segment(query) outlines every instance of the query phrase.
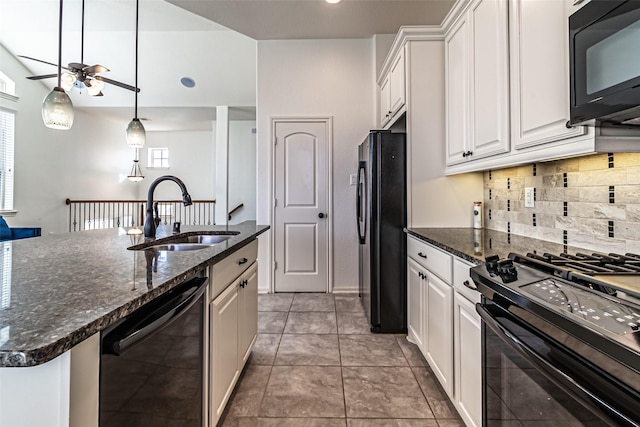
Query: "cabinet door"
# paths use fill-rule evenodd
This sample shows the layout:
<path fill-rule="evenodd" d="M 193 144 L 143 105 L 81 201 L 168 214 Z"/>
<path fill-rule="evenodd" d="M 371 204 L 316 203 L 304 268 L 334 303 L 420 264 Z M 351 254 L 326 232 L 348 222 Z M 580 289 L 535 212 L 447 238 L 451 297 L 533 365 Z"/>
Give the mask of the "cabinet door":
<path fill-rule="evenodd" d="M 408 269 L 407 282 L 407 294 L 408 300 L 407 304 L 408 310 L 408 336 L 409 340 L 416 344 L 420 350 L 424 353 L 425 349 L 424 342 L 425 334 L 424 325 L 425 327 L 424 316 L 425 308 L 424 304 L 425 298 L 425 282 L 423 278 L 425 275 L 425 269 L 409 257 L 407 260 Z"/>
<path fill-rule="evenodd" d="M 239 369 L 242 369 L 250 354 L 255 339 L 257 335 L 258 309 L 258 286 L 257 263 L 256 261 L 240 279 L 239 297 L 239 355 L 240 359 L 239 364 Z"/>
<path fill-rule="evenodd" d="M 404 50 L 401 50 L 395 59 L 391 67 L 389 80 L 390 90 L 390 100 L 389 104 L 391 113 L 390 114 L 391 117 L 397 113 L 405 104 L 405 57 Z"/>
<path fill-rule="evenodd" d="M 431 367 L 447 394 L 451 397 L 453 390 L 453 334 L 452 315 L 453 293 L 452 287 L 430 272 L 426 271 L 427 292 L 426 299 L 426 357 Z"/>
<path fill-rule="evenodd" d="M 210 355 L 210 384 L 212 404 L 210 413 L 212 418 L 211 426 L 215 425 L 221 414 L 232 391 L 239 374 L 238 357 L 238 289 L 239 281 L 235 281 L 210 304 L 210 316 L 211 330 L 210 344 L 211 348 Z"/>
<path fill-rule="evenodd" d="M 390 105 L 391 94 L 390 91 L 390 75 L 388 74 L 383 81 L 380 87 L 380 123 L 382 128 L 390 120 L 392 111 L 391 112 Z"/>
<path fill-rule="evenodd" d="M 510 66 L 511 72 L 512 138 L 516 148 L 524 148 L 585 134 L 585 127 L 566 128 L 566 123 L 569 119 L 569 95 L 568 32 L 568 19 L 566 13 L 566 3 L 562 1 L 510 0 Z"/>
<path fill-rule="evenodd" d="M 461 294 L 455 291 L 454 302 L 454 356 L 455 378 L 455 404 L 466 425 L 480 427 L 482 423 L 482 383 L 481 332 L 481 320 L 475 309 L 475 305 Z"/>
<path fill-rule="evenodd" d="M 445 40 L 446 108 L 446 161 L 448 165 L 459 163 L 467 160 L 467 156 L 462 156 L 467 152 L 469 134 L 468 103 L 469 84 L 468 75 L 469 68 L 468 63 L 469 54 L 468 41 L 468 27 L 466 19 L 462 17 L 455 25 L 447 35 Z"/>
<path fill-rule="evenodd" d="M 471 77 L 470 104 L 472 108 L 470 128 L 471 132 L 469 155 L 470 160 L 509 151 L 509 96 L 508 63 L 508 27 L 507 0 L 480 0 L 473 3 L 469 11 L 471 66 Z"/>

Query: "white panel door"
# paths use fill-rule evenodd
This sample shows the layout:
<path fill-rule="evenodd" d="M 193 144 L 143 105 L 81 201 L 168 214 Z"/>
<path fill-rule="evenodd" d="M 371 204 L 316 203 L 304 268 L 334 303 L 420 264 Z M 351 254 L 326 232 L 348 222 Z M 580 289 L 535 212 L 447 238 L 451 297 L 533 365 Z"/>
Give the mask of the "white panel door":
<path fill-rule="evenodd" d="M 453 328 L 452 321 L 453 299 L 453 288 L 429 271 L 425 271 L 427 283 L 426 310 L 426 358 L 446 393 L 452 398 L 453 386 Z"/>
<path fill-rule="evenodd" d="M 407 267 L 408 271 L 407 278 L 408 316 L 407 314 L 408 328 L 408 338 L 417 345 L 422 352 L 425 352 L 424 340 L 425 338 L 425 325 L 424 316 L 426 307 L 424 305 L 426 290 L 425 292 L 424 268 L 417 263 L 412 258 L 407 258 Z"/>
<path fill-rule="evenodd" d="M 469 143 L 469 83 L 468 79 L 469 67 L 469 61 L 468 24 L 463 17 L 449 33 L 445 41 L 446 92 L 446 164 L 451 165 L 465 161 L 467 157 L 462 155 L 468 151 Z"/>
<path fill-rule="evenodd" d="M 329 130 L 328 121 L 275 121 L 275 157 L 274 161 L 275 195 L 274 210 L 275 272 L 274 279 L 276 292 L 324 292 L 328 290 L 328 228 L 327 223 L 328 191 L 327 149 L 329 142 Z"/>

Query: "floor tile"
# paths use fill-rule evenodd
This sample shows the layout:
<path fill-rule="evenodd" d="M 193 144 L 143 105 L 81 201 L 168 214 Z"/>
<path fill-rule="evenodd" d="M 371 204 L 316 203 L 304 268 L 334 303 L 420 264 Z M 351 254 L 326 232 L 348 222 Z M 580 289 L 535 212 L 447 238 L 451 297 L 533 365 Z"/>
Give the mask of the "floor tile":
<path fill-rule="evenodd" d="M 438 427 L 438 422 L 434 419 L 370 419 L 348 418 L 348 427 Z"/>
<path fill-rule="evenodd" d="M 231 400 L 228 405 L 228 415 L 244 417 L 249 416 L 257 416 L 260 408 L 260 406 L 272 368 L 270 366 L 248 365 L 245 370 Z"/>
<path fill-rule="evenodd" d="M 280 343 L 274 365 L 327 365 L 340 366 L 340 355 L 337 335 L 295 334 L 284 334 Z"/>
<path fill-rule="evenodd" d="M 335 295 L 335 304 L 337 312 L 364 312 L 364 310 L 360 299 L 357 294 L 353 295 Z"/>
<path fill-rule="evenodd" d="M 297 366 L 273 366 L 270 377 L 260 410 L 261 417 L 345 417 L 345 411 L 341 371 L 341 367 Z"/>
<path fill-rule="evenodd" d="M 258 312 L 258 333 L 282 333 L 284 329 L 287 320 L 288 314 L 287 312 Z"/>
<path fill-rule="evenodd" d="M 289 314 L 284 331 L 284 333 L 305 334 L 336 334 L 337 332 L 336 316 L 335 312 L 295 312 L 291 311 Z"/>
<path fill-rule="evenodd" d="M 258 311 L 280 311 L 287 312 L 289 311 L 294 297 L 294 293 L 278 293 L 274 294 L 258 294 Z"/>
<path fill-rule="evenodd" d="M 347 426 L 345 418 L 268 418 L 248 417 L 244 418 L 230 417 L 224 420 L 222 427 L 308 427 L 345 427 Z"/>
<path fill-rule="evenodd" d="M 281 338 L 281 334 L 265 334 L 261 333 L 258 334 L 248 363 L 258 365 L 273 365 L 275 358 Z"/>
<path fill-rule="evenodd" d="M 364 311 L 359 312 L 337 312 L 338 332 L 341 334 L 371 334 L 370 327 Z"/>
<path fill-rule="evenodd" d="M 412 370 L 436 418 L 455 419 L 459 419 L 457 412 L 448 398 L 429 367 L 413 367 Z"/>
<path fill-rule="evenodd" d="M 427 366 L 427 363 L 419 349 L 416 345 L 408 341 L 406 335 L 396 336 L 396 339 L 408 362 L 410 366 L 417 366 L 422 367 Z"/>
<path fill-rule="evenodd" d="M 299 312 L 334 312 L 335 310 L 334 294 L 305 294 L 299 293 L 295 295 L 290 311 Z"/>
<path fill-rule="evenodd" d="M 439 427 L 466 427 L 465 423 L 461 420 L 457 419 L 437 419 Z M 500 425 L 503 427 L 507 427 L 507 425 L 503 424 Z"/>
<path fill-rule="evenodd" d="M 379 334 L 371 334 L 369 335 L 340 335 L 339 337 L 341 360 L 342 366 L 409 366 L 396 339 L 393 335 Z"/>
<path fill-rule="evenodd" d="M 422 393 L 410 368 L 406 367 L 343 367 L 344 392 L 347 409 L 347 417 L 352 418 L 434 418 L 433 414 Z"/>

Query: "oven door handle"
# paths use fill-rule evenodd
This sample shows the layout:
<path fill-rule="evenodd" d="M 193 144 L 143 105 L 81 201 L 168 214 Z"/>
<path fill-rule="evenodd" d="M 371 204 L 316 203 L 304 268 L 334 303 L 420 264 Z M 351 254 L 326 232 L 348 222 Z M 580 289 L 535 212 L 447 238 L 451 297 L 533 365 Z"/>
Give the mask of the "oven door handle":
<path fill-rule="evenodd" d="M 209 280 L 205 277 L 198 277 L 182 284 L 187 290 L 173 297 L 168 301 L 148 312 L 144 308 L 140 309 L 141 313 L 136 313 L 103 337 L 102 344 L 102 354 L 120 355 L 153 333 L 157 332 L 168 325 L 191 307 L 205 292 Z"/>
<path fill-rule="evenodd" d="M 591 391 L 583 386 L 567 373 L 556 367 L 550 363 L 541 356 L 533 349 L 513 334 L 496 320 L 493 314 L 482 305 L 479 302 L 476 306 L 476 310 L 488 328 L 498 336 L 560 387 L 569 393 L 587 407 L 596 407 L 600 415 L 610 422 L 618 425 L 639 426 L 636 422 L 624 414 L 620 412 Z M 530 328 L 528 328 L 516 319 L 510 317 L 510 320 L 532 332 Z"/>

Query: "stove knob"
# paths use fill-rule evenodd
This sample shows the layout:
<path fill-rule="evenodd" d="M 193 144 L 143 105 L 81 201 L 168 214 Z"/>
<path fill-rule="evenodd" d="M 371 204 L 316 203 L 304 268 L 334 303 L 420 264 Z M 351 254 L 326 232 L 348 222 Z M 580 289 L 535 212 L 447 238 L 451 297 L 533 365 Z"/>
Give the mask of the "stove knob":
<path fill-rule="evenodd" d="M 517 272 L 516 268 L 513 263 L 511 259 L 506 259 L 498 262 L 497 271 L 504 283 L 508 283 L 517 280 Z"/>
<path fill-rule="evenodd" d="M 493 255 L 485 258 L 485 265 L 487 269 L 488 272 L 492 274 L 496 274 L 497 272 L 497 268 L 499 259 L 499 255 Z"/>

